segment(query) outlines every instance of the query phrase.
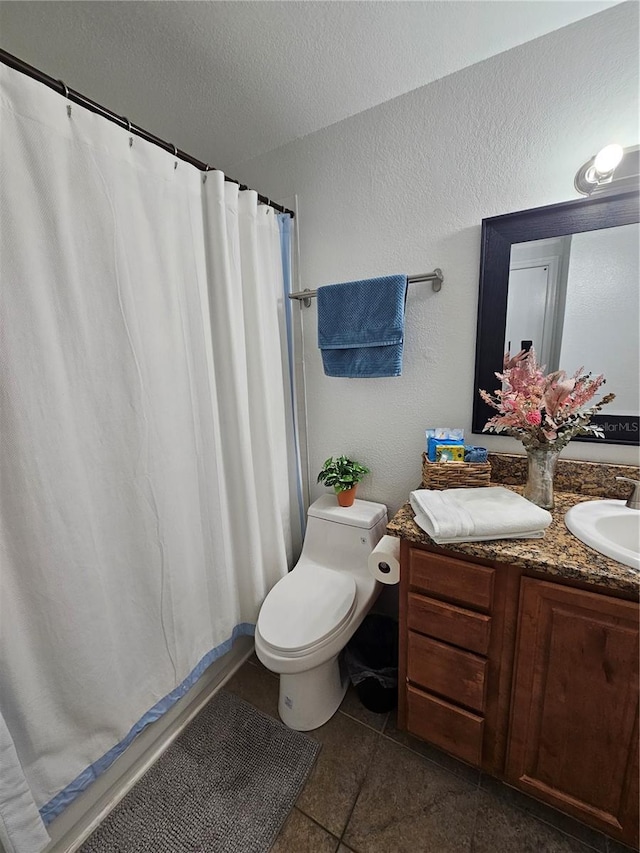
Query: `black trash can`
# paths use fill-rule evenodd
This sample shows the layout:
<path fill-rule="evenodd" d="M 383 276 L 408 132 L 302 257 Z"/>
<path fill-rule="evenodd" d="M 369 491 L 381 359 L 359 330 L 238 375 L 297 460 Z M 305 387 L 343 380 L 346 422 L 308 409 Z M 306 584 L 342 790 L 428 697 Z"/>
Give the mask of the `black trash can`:
<path fill-rule="evenodd" d="M 368 710 L 378 713 L 386 713 L 397 706 L 398 664 L 398 623 L 390 617 L 378 614 L 368 614 L 345 648 L 344 662 L 351 681 L 355 688 L 361 702 Z"/>

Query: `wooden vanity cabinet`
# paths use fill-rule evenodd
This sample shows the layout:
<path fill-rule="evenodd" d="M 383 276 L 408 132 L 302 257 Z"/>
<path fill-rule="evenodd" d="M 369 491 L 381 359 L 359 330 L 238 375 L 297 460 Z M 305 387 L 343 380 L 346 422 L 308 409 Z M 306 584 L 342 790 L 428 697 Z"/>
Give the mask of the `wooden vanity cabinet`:
<path fill-rule="evenodd" d="M 506 729 L 502 722 L 508 708 L 514 645 L 519 574 L 507 571 L 505 566 L 471 562 L 416 547 L 403 540 L 401 544 L 399 667 L 399 726 L 471 764 L 481 767 L 491 773 L 502 772 L 506 750 Z"/>
<path fill-rule="evenodd" d="M 638 604 L 598 593 L 525 577 L 521 582 L 520 616 L 505 780 L 544 801 L 615 836 L 638 844 L 638 664 L 639 652 Z"/>
<path fill-rule="evenodd" d="M 401 541 L 399 727 L 626 843 L 638 844 L 638 662 L 639 654 L 638 603 L 525 575 L 516 567 L 452 556 Z"/>

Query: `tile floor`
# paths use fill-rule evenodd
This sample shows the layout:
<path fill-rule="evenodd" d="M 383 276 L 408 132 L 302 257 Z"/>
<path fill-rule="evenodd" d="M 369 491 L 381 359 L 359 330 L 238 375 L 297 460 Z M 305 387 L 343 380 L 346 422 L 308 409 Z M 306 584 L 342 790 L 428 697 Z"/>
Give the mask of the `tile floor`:
<path fill-rule="evenodd" d="M 317 763 L 272 849 L 272 853 L 434 853 L 599 853 L 629 853 L 629 849 L 492 779 L 397 729 L 393 714 L 375 714 L 363 708 L 351 687 L 339 710 L 327 724 L 309 734 L 323 744 Z M 278 680 L 253 655 L 225 687 L 264 712 L 277 718 Z"/>

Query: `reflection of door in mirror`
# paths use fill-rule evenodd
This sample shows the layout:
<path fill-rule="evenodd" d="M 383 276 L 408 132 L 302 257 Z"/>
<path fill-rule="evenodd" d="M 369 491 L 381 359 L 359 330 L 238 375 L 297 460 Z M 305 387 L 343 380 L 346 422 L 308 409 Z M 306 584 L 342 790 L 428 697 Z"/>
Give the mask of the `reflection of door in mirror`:
<path fill-rule="evenodd" d="M 603 373 L 608 381 L 602 393 L 615 392 L 616 398 L 606 411 L 612 415 L 636 415 L 640 410 L 640 305 L 639 284 L 640 230 L 638 224 L 633 224 L 512 245 L 511 252 L 504 351 L 518 352 L 522 340 L 532 340 L 540 363 L 546 365 L 548 371 L 561 368 L 570 373 L 583 366 L 594 373 Z"/>
<path fill-rule="evenodd" d="M 572 370 L 582 365 L 598 373 L 603 373 L 608 381 L 602 393 L 614 392 L 617 398 L 607 408 L 607 413 L 613 415 L 639 414 L 640 408 L 640 291 L 640 230 L 637 224 L 576 234 L 572 238 L 565 315 L 560 358 L 562 366 Z"/>
<path fill-rule="evenodd" d="M 550 371 L 558 370 L 564 316 L 571 236 L 514 244 L 511 249 L 509 280 L 509 292 L 506 318 L 504 351 L 513 354 L 526 347 L 525 342 L 531 342 L 536 352 L 538 362 Z"/>

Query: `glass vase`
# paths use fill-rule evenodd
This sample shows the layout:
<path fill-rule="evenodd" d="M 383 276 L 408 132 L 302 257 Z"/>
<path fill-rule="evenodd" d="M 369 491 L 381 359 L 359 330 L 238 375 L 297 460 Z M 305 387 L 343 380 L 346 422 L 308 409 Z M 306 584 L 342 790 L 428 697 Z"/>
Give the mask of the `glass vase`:
<path fill-rule="evenodd" d="M 543 508 L 550 510 L 554 508 L 554 493 L 553 484 L 557 460 L 560 450 L 534 448 L 536 449 L 527 449 L 527 455 L 528 465 L 527 480 L 524 491 L 524 497 L 533 503 Z"/>

